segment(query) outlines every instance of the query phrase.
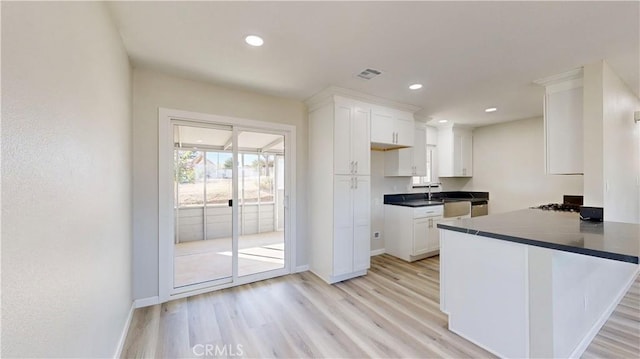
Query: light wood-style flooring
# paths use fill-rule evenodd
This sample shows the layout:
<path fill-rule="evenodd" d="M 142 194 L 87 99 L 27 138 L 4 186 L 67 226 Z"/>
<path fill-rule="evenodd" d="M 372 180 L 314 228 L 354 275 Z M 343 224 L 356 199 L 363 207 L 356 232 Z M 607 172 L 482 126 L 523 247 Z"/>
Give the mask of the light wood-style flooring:
<path fill-rule="evenodd" d="M 191 297 L 136 310 L 123 350 L 123 357 L 136 358 L 169 358 L 218 357 L 225 353 L 230 357 L 318 357 L 341 358 L 383 357 L 428 358 L 489 358 L 493 355 L 447 330 L 447 318 L 439 309 L 439 257 L 433 257 L 410 264 L 387 255 L 372 257 L 372 265 L 368 275 L 329 286 L 309 271 Z M 635 284 L 585 353 L 583 358 L 637 358 L 640 354 L 640 281 L 636 280 Z"/>

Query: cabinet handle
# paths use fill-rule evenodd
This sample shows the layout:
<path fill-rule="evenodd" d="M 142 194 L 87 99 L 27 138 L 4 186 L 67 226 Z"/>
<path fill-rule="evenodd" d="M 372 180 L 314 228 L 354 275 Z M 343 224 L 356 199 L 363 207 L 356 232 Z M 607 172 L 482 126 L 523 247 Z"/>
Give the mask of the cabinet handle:
<path fill-rule="evenodd" d="M 433 219 L 429 219 L 429 228 L 433 228 Z"/>
<path fill-rule="evenodd" d="M 350 173 L 353 173 L 354 169 L 354 163 L 352 160 L 350 163 Z"/>
<path fill-rule="evenodd" d="M 350 180 L 350 189 L 353 189 L 354 187 L 353 177 L 351 177 Z"/>
<path fill-rule="evenodd" d="M 358 172 L 358 161 L 355 161 L 355 169 L 354 173 L 357 174 Z"/>
<path fill-rule="evenodd" d="M 354 177 L 355 187 L 355 189 L 358 189 L 358 178 L 356 177 Z"/>

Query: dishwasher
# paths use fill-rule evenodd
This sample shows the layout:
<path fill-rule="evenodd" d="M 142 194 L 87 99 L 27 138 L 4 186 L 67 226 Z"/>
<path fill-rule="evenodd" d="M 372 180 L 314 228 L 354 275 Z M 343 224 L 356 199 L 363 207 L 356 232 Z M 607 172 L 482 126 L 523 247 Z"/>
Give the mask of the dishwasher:
<path fill-rule="evenodd" d="M 478 203 L 476 204 L 472 203 L 471 208 L 471 217 L 483 216 L 488 214 L 488 203 Z"/>

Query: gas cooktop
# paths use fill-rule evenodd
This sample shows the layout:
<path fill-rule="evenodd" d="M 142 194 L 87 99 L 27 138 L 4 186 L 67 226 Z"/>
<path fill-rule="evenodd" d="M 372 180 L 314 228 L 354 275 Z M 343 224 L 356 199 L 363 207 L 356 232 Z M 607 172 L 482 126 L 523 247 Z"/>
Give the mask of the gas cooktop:
<path fill-rule="evenodd" d="M 557 203 L 553 203 L 545 204 L 535 207 L 530 208 L 536 209 L 540 209 L 550 211 L 575 212 L 578 213 L 580 212 L 580 208 L 583 203 L 583 196 L 579 195 L 564 195 L 562 204 Z"/>
<path fill-rule="evenodd" d="M 533 207 L 531 208 L 553 211 L 574 212 L 580 212 L 580 205 L 574 204 L 566 204 L 551 203 L 549 204 L 541 205 L 537 207 Z"/>

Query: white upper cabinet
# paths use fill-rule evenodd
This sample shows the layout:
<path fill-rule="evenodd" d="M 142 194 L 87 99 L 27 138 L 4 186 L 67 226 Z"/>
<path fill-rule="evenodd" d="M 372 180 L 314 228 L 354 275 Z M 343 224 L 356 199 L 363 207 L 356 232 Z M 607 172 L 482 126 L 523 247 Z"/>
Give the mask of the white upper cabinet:
<path fill-rule="evenodd" d="M 436 127 L 426 126 L 426 144 L 432 146 L 437 146 L 438 129 Z"/>
<path fill-rule="evenodd" d="M 426 130 L 424 125 L 417 125 L 414 129 L 414 146 L 410 148 L 406 148 L 394 150 L 385 151 L 385 176 L 426 176 Z"/>
<path fill-rule="evenodd" d="M 439 177 L 472 177 L 473 171 L 472 165 L 473 161 L 473 154 L 472 156 L 473 147 L 472 130 L 468 128 L 456 126 L 440 127 L 438 133 L 438 143 L 439 169 L 438 173 Z"/>
<path fill-rule="evenodd" d="M 414 176 L 426 176 L 427 169 L 426 146 L 426 130 L 424 126 L 420 125 L 415 127 L 414 132 L 414 145 L 412 149 L 413 155 Z"/>
<path fill-rule="evenodd" d="M 335 105 L 334 122 L 334 174 L 345 174 L 370 175 L 370 141 L 369 137 L 370 129 L 370 110 L 353 102 L 337 99 Z"/>
<path fill-rule="evenodd" d="M 583 174 L 583 91 L 582 70 L 578 69 L 569 72 L 536 81 L 536 83 L 545 86 L 544 111 L 545 146 L 545 165 L 547 174 Z"/>
<path fill-rule="evenodd" d="M 414 146 L 414 122 L 413 115 L 408 112 L 376 106 L 371 110 L 371 148 L 378 149 L 388 149 L 410 147 Z"/>

